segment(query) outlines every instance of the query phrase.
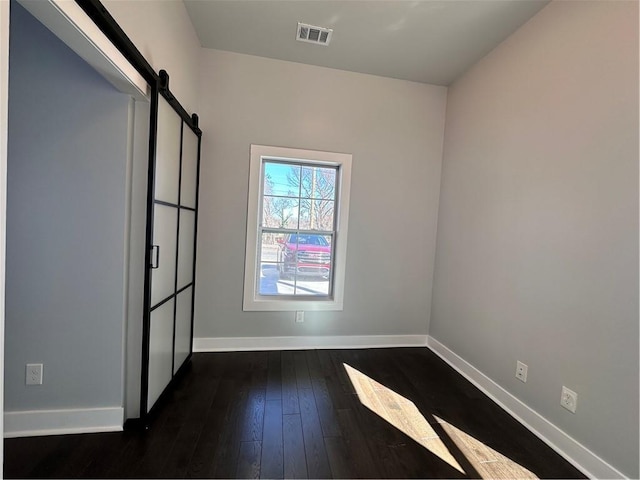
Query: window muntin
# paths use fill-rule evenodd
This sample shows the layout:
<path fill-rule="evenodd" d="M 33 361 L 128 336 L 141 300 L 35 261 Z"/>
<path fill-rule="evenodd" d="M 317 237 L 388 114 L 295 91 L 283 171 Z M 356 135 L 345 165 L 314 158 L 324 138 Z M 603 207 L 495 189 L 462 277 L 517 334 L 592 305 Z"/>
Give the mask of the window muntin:
<path fill-rule="evenodd" d="M 258 310 L 342 309 L 344 278 L 351 155 L 252 145 L 245 278 L 244 310 Z"/>

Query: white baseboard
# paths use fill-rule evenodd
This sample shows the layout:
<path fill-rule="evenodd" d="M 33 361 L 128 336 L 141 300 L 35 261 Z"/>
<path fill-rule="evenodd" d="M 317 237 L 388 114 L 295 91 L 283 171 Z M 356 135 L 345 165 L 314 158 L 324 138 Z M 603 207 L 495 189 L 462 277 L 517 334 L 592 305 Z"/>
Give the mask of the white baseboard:
<path fill-rule="evenodd" d="M 122 431 L 123 427 L 124 409 L 119 406 L 114 408 L 71 409 L 59 410 L 41 410 L 4 412 L 4 437 L 8 438 L 53 435 L 83 433 L 90 433 Z"/>
<path fill-rule="evenodd" d="M 444 345 L 429 335 L 426 343 L 430 349 L 505 410 L 507 412 L 569 462 L 590 478 L 627 478 L 623 474 L 584 446 L 515 397 L 476 368 Z"/>
<path fill-rule="evenodd" d="M 427 335 L 370 335 L 366 336 L 301 336 L 279 337 L 227 337 L 205 338 L 194 338 L 193 352 L 251 351 L 270 350 L 330 349 L 361 348 L 417 347 L 425 347 L 427 343 Z"/>

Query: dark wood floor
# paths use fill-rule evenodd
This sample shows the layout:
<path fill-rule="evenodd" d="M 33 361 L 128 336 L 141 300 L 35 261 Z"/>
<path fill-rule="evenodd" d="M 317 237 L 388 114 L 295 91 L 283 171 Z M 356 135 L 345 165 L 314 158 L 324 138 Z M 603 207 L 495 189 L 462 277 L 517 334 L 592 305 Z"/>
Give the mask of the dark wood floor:
<path fill-rule="evenodd" d="M 5 439 L 5 478 L 15 478 L 437 478 L 581 478 L 585 477 L 426 348 L 404 348 L 400 349 L 328 350 L 194 354 L 192 366 L 165 403 L 150 431 Z"/>

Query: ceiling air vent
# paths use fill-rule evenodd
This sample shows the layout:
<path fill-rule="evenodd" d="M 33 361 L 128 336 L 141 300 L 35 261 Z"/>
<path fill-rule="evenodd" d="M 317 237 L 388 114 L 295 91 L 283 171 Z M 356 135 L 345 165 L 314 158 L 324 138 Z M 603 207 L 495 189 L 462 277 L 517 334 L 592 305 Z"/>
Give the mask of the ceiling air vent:
<path fill-rule="evenodd" d="M 328 28 L 319 27 L 301 23 L 298 23 L 297 32 L 297 40 L 304 42 L 322 45 L 328 45 L 331 39 L 333 30 Z"/>

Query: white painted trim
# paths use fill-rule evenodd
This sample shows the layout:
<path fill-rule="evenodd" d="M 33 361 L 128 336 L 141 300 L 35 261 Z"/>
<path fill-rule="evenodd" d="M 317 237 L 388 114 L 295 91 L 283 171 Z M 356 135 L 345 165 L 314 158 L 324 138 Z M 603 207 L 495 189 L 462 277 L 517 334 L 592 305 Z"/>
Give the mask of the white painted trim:
<path fill-rule="evenodd" d="M 122 431 L 123 427 L 124 410 L 121 406 L 112 408 L 69 409 L 61 410 L 39 410 L 8 412 L 4 412 L 4 437 L 9 438 L 67 434 L 108 432 Z"/>
<path fill-rule="evenodd" d="M 590 478 L 628 478 L 611 465 L 514 396 L 483 373 L 433 337 L 427 336 L 427 346 L 436 354 L 490 398 L 508 413 L 573 465 L 580 470 Z"/>
<path fill-rule="evenodd" d="M 143 292 L 145 269 L 144 265 L 145 245 L 148 156 L 149 121 L 150 103 L 145 101 L 136 101 L 134 107 L 133 132 L 133 149 L 130 175 L 131 191 L 130 189 L 128 237 L 129 263 L 126 270 L 128 279 L 128 299 L 126 316 L 127 320 L 125 350 L 125 419 L 140 417 L 140 407 L 142 360 L 141 350 L 142 342 L 142 322 L 135 320 L 143 318 Z"/>
<path fill-rule="evenodd" d="M 142 76 L 79 6 L 76 2 L 65 0 L 18 0 L 20 4 L 75 52 L 119 90 L 140 99 L 146 97 L 148 89 L 147 83 Z"/>
<path fill-rule="evenodd" d="M 0 1 L 0 411 L 3 411 L 4 387 L 4 344 L 5 308 L 4 304 L 5 296 L 5 245 L 6 223 L 6 182 L 7 160 L 8 112 L 8 77 L 9 43 L 9 27 L 10 1 Z M 0 478 L 3 478 L 3 439 L 0 434 Z M 4 429 L 2 418 L 0 416 L 0 431 Z"/>
<path fill-rule="evenodd" d="M 252 351 L 271 350 L 329 349 L 368 348 L 415 347 L 426 347 L 427 335 L 369 335 L 367 336 L 300 336 L 278 337 L 227 337 L 205 338 L 194 338 L 194 352 Z"/>

